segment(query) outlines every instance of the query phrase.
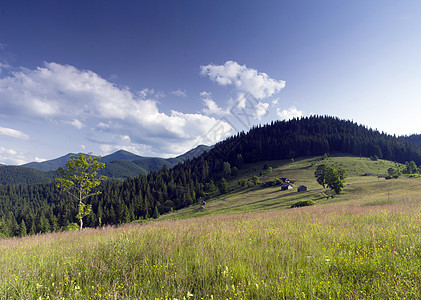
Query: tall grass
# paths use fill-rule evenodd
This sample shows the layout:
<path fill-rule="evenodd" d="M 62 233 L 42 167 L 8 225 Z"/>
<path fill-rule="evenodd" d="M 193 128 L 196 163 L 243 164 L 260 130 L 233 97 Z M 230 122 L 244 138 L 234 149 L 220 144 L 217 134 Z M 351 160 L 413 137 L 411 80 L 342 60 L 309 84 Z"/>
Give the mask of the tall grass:
<path fill-rule="evenodd" d="M 418 202 L 411 201 L 385 205 L 362 206 L 358 203 L 346 204 L 334 204 L 255 214 L 221 215 L 174 221 L 163 221 L 148 224 L 45 235 L 0 241 L 0 299 L 237 299 L 416 299 L 421 297 L 421 269 L 420 206 Z"/>

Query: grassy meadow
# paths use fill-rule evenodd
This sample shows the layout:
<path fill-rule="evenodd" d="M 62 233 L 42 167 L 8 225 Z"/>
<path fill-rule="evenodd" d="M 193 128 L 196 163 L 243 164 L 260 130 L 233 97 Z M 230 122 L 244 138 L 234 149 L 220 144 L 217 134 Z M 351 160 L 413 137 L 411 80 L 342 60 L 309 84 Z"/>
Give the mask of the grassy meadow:
<path fill-rule="evenodd" d="M 286 190 L 281 193 L 273 187 L 264 189 L 252 187 L 242 191 L 233 188 L 232 193 L 212 200 L 203 208 L 193 207 L 161 217 L 159 221 L 127 225 L 116 228 L 87 229 L 82 232 L 67 232 L 0 240 L 0 299 L 417 299 L 421 298 L 421 178 L 403 178 L 387 181 L 376 176 L 361 176 L 357 158 L 352 158 L 346 164 L 357 163 L 355 171 L 349 172 L 349 184 L 340 196 L 328 199 L 322 196 L 323 189 L 311 182 L 310 175 L 318 161 L 311 159 L 294 162 L 276 162 L 271 173 L 262 176 L 262 182 L 283 175 L 299 182 L 308 183 L 310 190 L 304 194 Z M 319 198 L 316 206 L 284 210 L 296 200 L 297 195 Z M 330 158 L 332 163 L 343 163 L 343 159 Z M 249 170 L 259 171 L 258 165 Z M 385 163 L 377 172 L 383 172 Z M 248 176 L 246 171 L 239 176 Z"/>

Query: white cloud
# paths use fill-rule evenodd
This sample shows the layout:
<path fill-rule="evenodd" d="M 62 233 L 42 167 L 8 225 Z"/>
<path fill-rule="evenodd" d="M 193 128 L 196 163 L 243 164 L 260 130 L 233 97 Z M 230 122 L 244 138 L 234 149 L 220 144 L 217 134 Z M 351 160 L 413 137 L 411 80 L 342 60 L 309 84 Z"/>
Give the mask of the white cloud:
<path fill-rule="evenodd" d="M 11 149 L 7 149 L 3 147 L 0 147 L 0 153 L 3 154 L 13 155 L 17 155 L 17 152 L 15 150 Z"/>
<path fill-rule="evenodd" d="M 214 118 L 200 114 L 186 114 L 172 110 L 169 115 L 159 111 L 158 104 L 155 100 L 143 99 L 149 96 L 160 97 L 160 93 L 153 90 L 144 90 L 135 95 L 127 88 L 120 88 L 91 71 L 87 70 L 80 70 L 72 66 L 53 63 L 46 63 L 43 67 L 32 69 L 22 68 L 5 77 L 0 77 L 0 115 L 24 117 L 28 121 L 32 119 L 45 120 L 56 123 L 68 123 L 82 130 L 90 140 L 103 144 L 112 144 L 119 145 L 122 135 L 130 136 L 131 144 L 125 146 L 151 145 L 156 153 L 178 154 L 175 149 L 184 149 L 187 144 L 194 140 L 199 140 L 220 121 Z M 23 133 L 20 138 L 27 137 Z"/>
<path fill-rule="evenodd" d="M 82 122 L 77 119 L 75 119 L 71 121 L 63 121 L 66 123 L 71 125 L 72 126 L 73 126 L 78 129 L 82 129 L 84 126 Z"/>
<path fill-rule="evenodd" d="M 261 73 L 254 69 L 248 68 L 244 65 L 240 65 L 236 62 L 232 61 L 228 61 L 223 65 L 212 65 L 201 66 L 201 74 L 208 77 L 212 80 L 223 86 L 232 85 L 240 92 L 249 93 L 257 99 L 261 99 L 269 97 L 283 89 L 285 86 L 285 81 L 272 79 L 265 73 Z"/>
<path fill-rule="evenodd" d="M 303 112 L 298 110 L 295 106 L 291 106 L 290 108 L 282 110 L 282 112 L 278 107 L 277 109 L 277 113 L 278 117 L 282 120 L 289 120 L 295 118 L 299 118 L 303 116 Z"/>
<path fill-rule="evenodd" d="M 267 115 L 269 106 L 269 103 L 265 103 L 259 102 L 255 107 L 254 115 L 255 119 L 259 120 L 266 115 Z"/>
<path fill-rule="evenodd" d="M 216 65 L 210 64 L 205 66 L 201 66 L 201 74 L 208 77 L 213 81 L 223 86 L 232 86 L 237 94 L 236 104 L 231 106 L 234 110 L 238 109 L 243 111 L 243 115 L 246 111 L 257 120 L 261 120 L 264 116 L 268 114 L 269 102 L 258 101 L 266 98 L 271 97 L 282 90 L 285 86 L 285 81 L 271 78 L 265 73 L 259 72 L 255 69 L 249 68 L 245 65 L 241 65 L 233 61 L 228 61 L 221 65 Z M 206 107 L 203 111 L 208 114 L 212 113 L 222 115 L 222 112 L 228 112 L 229 110 L 223 111 L 207 94 L 207 92 L 202 92 L 202 97 L 208 97 L 203 101 Z M 278 98 L 272 100 L 272 104 L 278 103 Z"/>
<path fill-rule="evenodd" d="M 2 147 L 0 147 L 0 160 L 3 164 L 14 165 L 19 165 L 27 163 L 28 161 L 23 154 L 13 149 L 9 149 Z"/>
<path fill-rule="evenodd" d="M 21 139 L 29 139 L 29 136 L 26 134 L 18 130 L 12 129 L 10 128 L 0 127 L 0 135 L 8 136 L 11 137 Z"/>
<path fill-rule="evenodd" d="M 202 91 L 200 94 L 201 97 L 205 97 L 206 98 L 211 97 L 212 94 L 211 93 L 206 91 Z"/>
<path fill-rule="evenodd" d="M 209 115 L 218 115 L 220 116 L 229 114 L 229 107 L 228 109 L 224 109 L 218 106 L 218 104 L 211 98 L 212 94 L 211 93 L 206 91 L 202 91 L 200 94 L 201 98 L 202 96 L 202 101 L 205 107 L 202 111 L 206 114 Z"/>
<path fill-rule="evenodd" d="M 187 97 L 187 94 L 185 90 L 177 89 L 176 91 L 172 91 L 171 93 L 176 96 L 181 97 Z"/>
<path fill-rule="evenodd" d="M 99 122 L 97 125 L 97 127 L 102 128 L 109 128 L 110 126 L 110 124 L 102 123 L 104 122 Z"/>
<path fill-rule="evenodd" d="M 204 102 L 205 107 L 203 110 L 204 113 L 210 115 L 214 114 L 217 115 L 222 115 L 227 113 L 221 108 L 217 105 L 215 101 L 209 98 L 205 98 L 207 99 L 203 99 L 203 104 Z"/>
<path fill-rule="evenodd" d="M 0 59 L 0 74 L 4 71 L 2 70 L 6 70 L 11 68 L 11 67 L 7 62 L 3 60 L 2 62 Z M 1 47 L 0 48 L 1 51 Z M 1 43 L 0 45 L 1 46 Z"/>
<path fill-rule="evenodd" d="M 212 93 L 202 92 L 200 96 L 205 97 L 202 100 L 205 107 L 202 111 L 206 114 L 209 115 L 216 115 L 221 116 L 226 115 L 230 113 L 229 108 L 228 109 L 224 109 L 218 106 L 218 104 L 210 97 Z"/>
<path fill-rule="evenodd" d="M 126 135 L 122 135 L 124 136 L 121 136 L 121 140 L 127 142 L 131 142 L 131 140 L 130 136 Z"/>
<path fill-rule="evenodd" d="M 165 93 L 161 91 L 155 91 L 155 89 L 145 88 L 137 93 L 138 95 L 141 99 L 156 98 L 161 98 L 165 97 Z"/>
<path fill-rule="evenodd" d="M 37 162 L 43 162 L 47 160 L 42 158 L 36 157 L 35 157 L 34 161 Z"/>

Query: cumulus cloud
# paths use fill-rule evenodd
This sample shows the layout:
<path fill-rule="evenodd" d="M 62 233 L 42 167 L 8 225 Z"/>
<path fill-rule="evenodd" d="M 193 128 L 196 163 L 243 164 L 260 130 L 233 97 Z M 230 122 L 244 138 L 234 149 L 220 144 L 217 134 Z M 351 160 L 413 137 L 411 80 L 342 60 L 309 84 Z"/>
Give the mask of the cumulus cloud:
<path fill-rule="evenodd" d="M 26 134 L 18 130 L 12 129 L 10 128 L 0 127 L 0 135 L 2 135 L 15 138 L 22 139 L 29 139 L 29 136 Z"/>
<path fill-rule="evenodd" d="M 291 106 L 290 108 L 282 110 L 282 112 L 278 107 L 277 112 L 277 114 L 280 119 L 283 120 L 289 120 L 295 118 L 299 118 L 303 116 L 303 112 L 298 110 L 295 106 Z"/>
<path fill-rule="evenodd" d="M 270 77 L 265 73 L 259 72 L 255 69 L 249 68 L 245 65 L 241 65 L 234 61 L 228 61 L 221 65 L 210 64 L 201 66 L 201 74 L 208 77 L 213 81 L 222 86 L 231 86 L 236 93 L 236 103 L 232 105 L 230 110 L 222 110 L 210 97 L 206 92 L 202 92 L 206 98 L 203 101 L 205 106 L 204 113 L 211 114 L 222 115 L 222 112 L 233 112 L 237 118 L 247 115 L 247 121 L 242 124 L 253 125 L 248 118 L 249 115 L 256 120 L 260 120 L 268 114 L 269 102 L 263 100 L 272 96 L 281 91 L 285 86 L 285 81 L 281 80 L 277 80 Z M 278 103 L 278 99 L 272 100 L 272 104 Z M 239 113 L 235 113 L 238 109 Z"/>
<path fill-rule="evenodd" d="M 230 113 L 229 108 L 228 109 L 224 109 L 218 106 L 218 105 L 211 97 L 211 93 L 205 92 L 201 92 L 200 95 L 202 96 L 202 100 L 205 107 L 202 111 L 206 114 L 209 115 L 216 115 L 221 116 L 226 115 Z"/>
<path fill-rule="evenodd" d="M 255 69 L 249 68 L 245 65 L 241 65 L 233 61 L 228 61 L 222 65 L 216 65 L 210 64 L 205 66 L 201 65 L 201 73 L 203 76 L 207 76 L 212 80 L 223 86 L 232 85 L 240 92 L 250 93 L 254 97 L 257 99 L 261 99 L 272 96 L 274 94 L 282 90 L 285 86 L 285 81 L 272 79 L 265 73 L 259 72 Z"/>
<path fill-rule="evenodd" d="M 94 140 L 100 143 L 112 140 L 116 143 L 122 142 L 119 138 L 113 139 L 112 136 L 130 136 L 132 146 L 148 144 L 153 146 L 158 153 L 179 154 L 173 149 L 184 149 L 188 150 L 187 145 L 192 141 L 200 140 L 214 126 L 221 121 L 214 118 L 200 114 L 188 114 L 172 111 L 168 114 L 159 111 L 157 101 L 146 97 L 153 95 L 160 98 L 160 94 L 150 89 L 135 93 L 126 88 L 120 88 L 90 70 L 81 70 L 69 65 L 63 65 L 51 62 L 35 69 L 22 68 L 8 76 L 0 78 L 0 114 L 24 117 L 28 120 L 37 119 L 52 122 L 66 123 L 82 130 Z M 21 134 L 21 138 L 26 136 Z"/>
<path fill-rule="evenodd" d="M 269 105 L 270 104 L 266 103 L 259 102 L 255 107 L 254 115 L 255 119 L 259 120 L 266 115 L 267 115 L 268 111 Z"/>
<path fill-rule="evenodd" d="M 224 115 L 229 114 L 229 110 L 225 110 L 218 106 L 216 102 L 213 99 L 209 98 L 205 98 L 204 100 L 203 98 L 203 102 L 205 106 L 205 107 L 203 110 L 204 113 L 210 115 L 214 114 L 215 115 Z"/>
<path fill-rule="evenodd" d="M 187 97 L 187 94 L 185 90 L 177 89 L 176 91 L 172 91 L 171 94 L 172 94 L 179 97 Z"/>

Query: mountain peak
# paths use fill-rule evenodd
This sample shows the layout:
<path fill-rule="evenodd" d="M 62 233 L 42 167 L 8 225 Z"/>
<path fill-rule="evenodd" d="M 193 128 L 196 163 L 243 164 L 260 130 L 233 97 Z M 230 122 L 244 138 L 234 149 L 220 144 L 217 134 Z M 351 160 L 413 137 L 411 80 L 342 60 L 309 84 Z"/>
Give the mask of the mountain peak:
<path fill-rule="evenodd" d="M 118 160 L 127 161 L 132 161 L 137 160 L 143 158 L 142 156 L 137 155 L 125 150 L 119 150 L 111 154 L 101 157 L 100 161 L 104 163 L 108 163 L 112 161 Z"/>

